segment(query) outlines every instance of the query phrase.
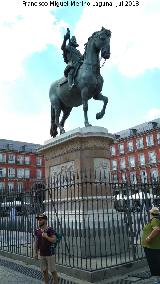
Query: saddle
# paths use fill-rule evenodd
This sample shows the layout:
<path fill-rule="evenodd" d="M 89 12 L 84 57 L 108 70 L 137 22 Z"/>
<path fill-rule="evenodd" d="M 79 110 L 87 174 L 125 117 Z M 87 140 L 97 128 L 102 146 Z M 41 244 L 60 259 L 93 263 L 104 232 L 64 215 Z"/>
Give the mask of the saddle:
<path fill-rule="evenodd" d="M 80 67 L 83 63 L 84 62 L 79 62 L 81 63 L 77 64 L 76 69 L 75 67 L 74 74 L 73 73 L 74 81 L 76 77 L 79 69 Z M 62 77 L 64 78 L 60 79 L 59 84 L 59 86 L 61 86 L 68 82 L 68 79 L 66 77 Z"/>

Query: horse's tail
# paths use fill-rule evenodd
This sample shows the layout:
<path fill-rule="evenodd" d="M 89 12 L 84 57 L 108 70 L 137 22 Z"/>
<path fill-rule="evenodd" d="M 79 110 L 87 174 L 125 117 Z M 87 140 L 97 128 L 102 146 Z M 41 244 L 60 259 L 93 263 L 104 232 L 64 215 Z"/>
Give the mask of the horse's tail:
<path fill-rule="evenodd" d="M 51 137 L 55 137 L 58 133 L 57 130 L 57 126 L 55 122 L 55 111 L 51 103 L 51 124 L 50 133 Z"/>

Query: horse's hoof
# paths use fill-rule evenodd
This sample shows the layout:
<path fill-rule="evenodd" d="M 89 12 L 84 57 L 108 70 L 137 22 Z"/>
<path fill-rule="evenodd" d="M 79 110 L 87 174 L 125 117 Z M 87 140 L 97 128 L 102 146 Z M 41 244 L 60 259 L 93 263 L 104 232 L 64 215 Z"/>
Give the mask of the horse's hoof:
<path fill-rule="evenodd" d="M 86 122 L 85 127 L 88 127 L 93 126 L 91 124 L 87 123 Z"/>
<path fill-rule="evenodd" d="M 61 130 L 60 131 L 60 135 L 65 133 L 65 130 L 63 129 Z"/>
<path fill-rule="evenodd" d="M 100 112 L 101 113 L 97 113 L 96 116 L 96 118 L 97 120 L 102 118 L 104 115 L 104 114 Z"/>

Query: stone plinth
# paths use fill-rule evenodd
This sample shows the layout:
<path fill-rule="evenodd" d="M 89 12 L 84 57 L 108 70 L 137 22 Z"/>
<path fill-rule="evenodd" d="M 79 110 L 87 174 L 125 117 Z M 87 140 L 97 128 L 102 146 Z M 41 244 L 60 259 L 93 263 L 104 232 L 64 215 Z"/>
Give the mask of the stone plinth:
<path fill-rule="evenodd" d="M 82 128 L 78 128 L 68 132 L 58 137 L 45 141 L 44 145 L 38 150 L 44 154 L 45 159 L 46 171 L 46 177 L 54 177 L 60 175 L 64 175 L 68 172 L 78 172 L 85 171 L 94 173 L 96 170 L 97 176 L 100 171 L 107 174 L 109 170 L 109 166 L 110 146 L 113 141 L 113 135 L 108 133 L 107 129 L 100 127 L 86 127 Z"/>
<path fill-rule="evenodd" d="M 110 159 L 110 146 L 113 142 L 113 135 L 109 134 L 106 128 L 100 127 L 86 127 L 82 128 L 78 128 L 72 131 L 66 133 L 56 138 L 46 141 L 39 151 L 44 154 L 46 170 L 46 178 L 49 178 L 49 190 L 47 191 L 45 203 L 46 212 L 49 213 L 49 222 L 59 223 L 65 240 L 62 244 L 61 251 L 65 251 L 66 241 L 70 249 L 70 254 L 74 254 L 75 249 L 78 257 L 84 257 L 88 256 L 92 257 L 110 255 L 117 253 L 124 250 L 124 239 L 127 244 L 127 230 L 120 227 L 117 221 L 117 216 L 113 215 L 114 207 L 109 181 Z M 110 237 L 114 234 L 114 238 Z M 96 246 L 97 243 L 101 244 Z"/>

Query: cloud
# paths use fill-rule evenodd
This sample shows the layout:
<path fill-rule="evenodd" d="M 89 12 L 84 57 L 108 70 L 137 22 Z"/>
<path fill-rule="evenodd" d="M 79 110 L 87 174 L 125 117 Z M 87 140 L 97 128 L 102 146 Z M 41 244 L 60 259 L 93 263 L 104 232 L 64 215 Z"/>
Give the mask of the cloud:
<path fill-rule="evenodd" d="M 1 137 L 8 139 L 21 140 L 30 142 L 43 143 L 45 137 L 49 137 L 50 121 L 50 105 L 48 100 L 48 109 L 41 108 L 39 114 L 30 112 L 28 116 L 26 112 L 22 115 L 22 111 L 16 108 L 16 98 L 24 94 L 15 93 L 14 88 L 21 79 L 24 79 L 23 82 L 27 82 L 25 64 L 32 55 L 47 49 L 48 45 L 54 45 L 58 47 L 61 45 L 62 38 L 61 29 L 68 27 L 63 20 L 58 21 L 54 15 L 54 8 L 48 7 L 25 7 L 22 0 L 6 0 L 4 1 L 0 1 L 0 37 L 1 41 L 0 48 L 0 98 L 1 130 Z M 5 123 L 1 122 L 3 117 Z"/>
<path fill-rule="evenodd" d="M 80 19 L 77 23 L 75 30 L 75 33 L 78 39 L 80 39 L 81 49 L 83 49 L 82 44 L 86 42 L 88 37 L 95 31 L 101 29 L 102 25 L 112 31 L 111 44 L 111 57 L 106 64 L 110 67 L 114 65 L 118 68 L 119 72 L 128 77 L 135 77 L 143 73 L 147 70 L 156 68 L 160 68 L 160 58 L 159 54 L 160 46 L 159 28 L 160 24 L 160 0 L 141 0 L 138 7 L 103 7 L 99 8 L 88 6 L 90 7 L 85 7 Z"/>
<path fill-rule="evenodd" d="M 144 119 L 147 120 L 153 120 L 160 117 L 160 109 L 156 108 L 153 108 L 149 110 L 148 111 L 144 116 Z"/>
<path fill-rule="evenodd" d="M 43 144 L 45 138 L 43 137 L 49 137 L 50 125 L 50 106 L 48 103 L 48 109 L 44 109 L 39 113 L 27 115 L 27 114 L 22 115 L 10 110 L 9 112 L 8 107 L 8 103 L 6 99 L 4 102 L 3 100 L 3 107 L 0 107 L 0 109 L 1 117 L 5 117 L 4 121 L 1 121 L 1 138 L 14 140 L 19 141 L 33 142 L 34 143 Z"/>
<path fill-rule="evenodd" d="M 15 80 L 19 77 L 25 75 L 24 67 L 24 63 L 26 59 L 30 57 L 34 53 L 39 52 L 47 48 L 47 45 L 52 44 L 59 46 L 61 42 L 61 29 L 66 26 L 63 20 L 58 22 L 53 14 L 54 9 L 49 7 L 26 7 L 23 5 L 23 1 L 13 0 L 7 0 L 1 1 L 0 8 L 0 35 L 1 39 L 0 50 L 0 65 L 1 83 L 4 81 L 11 81 Z"/>

